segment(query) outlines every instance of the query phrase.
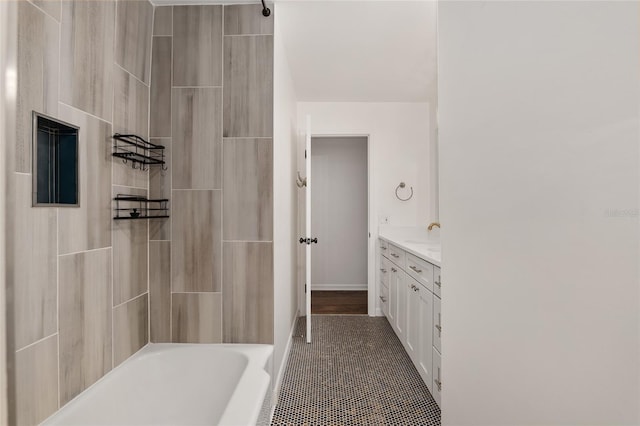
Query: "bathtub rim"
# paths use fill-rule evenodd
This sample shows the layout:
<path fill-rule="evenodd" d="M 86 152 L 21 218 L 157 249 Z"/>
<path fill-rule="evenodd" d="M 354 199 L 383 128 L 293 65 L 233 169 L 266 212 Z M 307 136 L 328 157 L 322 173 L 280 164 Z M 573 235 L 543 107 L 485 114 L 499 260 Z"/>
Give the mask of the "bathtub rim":
<path fill-rule="evenodd" d="M 262 403 L 267 395 L 270 384 L 270 374 L 267 370 L 273 351 L 273 345 L 267 344 L 190 343 L 189 343 L 148 343 L 112 369 L 41 422 L 40 425 L 54 425 L 59 423 L 50 423 L 66 408 L 74 403 L 78 403 L 78 399 L 105 381 L 126 365 L 148 355 L 172 349 L 194 347 L 194 348 L 213 347 L 217 349 L 226 349 L 231 352 L 235 352 L 247 358 L 248 362 L 240 378 L 231 394 L 230 398 L 220 417 L 218 425 L 255 425 L 259 417 Z M 247 398 L 256 398 L 256 406 L 249 410 L 246 402 Z M 244 391 L 245 395 L 240 397 Z"/>

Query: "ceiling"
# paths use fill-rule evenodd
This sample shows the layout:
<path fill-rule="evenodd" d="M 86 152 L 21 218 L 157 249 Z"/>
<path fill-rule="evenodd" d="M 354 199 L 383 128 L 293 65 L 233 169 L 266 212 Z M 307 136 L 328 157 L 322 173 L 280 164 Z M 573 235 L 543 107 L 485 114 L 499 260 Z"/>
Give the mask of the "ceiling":
<path fill-rule="evenodd" d="M 283 39 L 297 95 L 299 101 L 370 102 L 421 102 L 435 99 L 437 66 L 436 59 L 437 36 L 436 23 L 436 1 L 326 1 L 277 1 L 276 18 L 283 34 Z"/>

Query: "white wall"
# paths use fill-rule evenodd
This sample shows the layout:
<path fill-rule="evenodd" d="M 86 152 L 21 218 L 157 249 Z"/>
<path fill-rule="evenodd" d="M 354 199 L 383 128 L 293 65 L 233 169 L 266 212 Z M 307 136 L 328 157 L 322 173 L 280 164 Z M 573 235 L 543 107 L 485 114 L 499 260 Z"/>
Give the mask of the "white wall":
<path fill-rule="evenodd" d="M 428 103 L 316 102 L 299 102 L 297 107 L 299 129 L 305 129 L 305 115 L 310 114 L 312 135 L 369 135 L 370 207 L 369 217 L 371 237 L 369 241 L 369 315 L 376 315 L 377 299 L 374 270 L 375 266 L 374 247 L 377 236 L 377 225 L 381 219 L 388 216 L 390 224 L 401 226 L 426 225 L 436 217 L 434 209 L 435 202 L 431 201 L 434 196 L 429 167 L 434 135 L 435 124 L 430 119 L 434 114 Z M 395 188 L 402 180 L 414 188 L 414 196 L 409 202 L 402 202 L 395 198 Z M 300 162 L 304 158 L 299 156 Z"/>
<path fill-rule="evenodd" d="M 441 2 L 439 8 L 439 114 L 443 270 L 442 310 L 443 314 L 443 425 L 521 425 L 640 424 L 638 223 L 639 193 L 639 11 L 637 2 Z"/>
<path fill-rule="evenodd" d="M 9 424 L 7 375 L 8 369 L 7 355 L 9 351 L 10 362 L 14 362 L 15 352 L 7 350 L 6 274 L 6 218 L 5 214 L 7 193 L 7 178 L 8 170 L 13 170 L 13 167 L 7 167 L 12 164 L 8 157 L 9 153 L 7 147 L 12 145 L 4 142 L 15 135 L 15 117 L 17 81 L 16 69 L 17 27 L 16 29 L 17 2 L 1 2 L 0 7 L 0 367 L 0 424 Z"/>
<path fill-rule="evenodd" d="M 318 238 L 319 243 L 313 246 L 312 255 L 312 290 L 366 290 L 368 278 L 367 260 L 368 232 L 368 174 L 367 137 L 321 137 L 312 139 L 311 145 L 312 195 L 312 236 Z"/>
<path fill-rule="evenodd" d="M 297 243 L 297 189 L 295 182 L 297 159 L 296 139 L 297 135 L 296 122 L 296 97 L 286 56 L 282 42 L 282 37 L 278 14 L 274 11 L 275 20 L 274 37 L 274 183 L 274 317 L 274 355 L 273 360 L 275 380 L 273 385 L 278 386 L 282 372 L 283 362 L 286 358 L 290 334 L 297 315 L 297 282 L 296 277 L 297 261 L 296 257 Z"/>

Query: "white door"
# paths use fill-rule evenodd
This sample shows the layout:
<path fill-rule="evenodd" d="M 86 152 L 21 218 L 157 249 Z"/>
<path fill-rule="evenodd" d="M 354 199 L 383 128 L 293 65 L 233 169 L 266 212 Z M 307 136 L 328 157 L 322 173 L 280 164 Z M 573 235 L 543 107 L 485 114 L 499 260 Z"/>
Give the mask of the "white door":
<path fill-rule="evenodd" d="M 306 284 L 305 286 L 306 324 L 306 339 L 307 343 L 311 343 L 311 253 L 311 175 L 311 118 L 308 114 L 306 118 L 305 141 L 305 157 L 306 175 L 305 208 L 305 232 L 306 244 L 305 253 L 306 263 L 305 280 Z"/>

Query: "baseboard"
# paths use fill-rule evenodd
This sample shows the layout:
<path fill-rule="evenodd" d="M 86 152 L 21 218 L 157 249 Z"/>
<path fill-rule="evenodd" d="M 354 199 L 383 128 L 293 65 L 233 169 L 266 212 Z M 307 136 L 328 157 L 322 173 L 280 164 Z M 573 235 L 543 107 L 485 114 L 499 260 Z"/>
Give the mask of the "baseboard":
<path fill-rule="evenodd" d="M 315 282 L 312 286 L 312 291 L 368 291 L 368 284 L 315 284 Z"/>
<path fill-rule="evenodd" d="M 289 335 L 283 358 L 279 367 L 279 370 L 276 376 L 276 379 L 274 383 L 272 401 L 273 399 L 272 418 L 279 398 L 279 393 L 282 380 L 288 361 L 291 348 L 293 335 L 297 322 L 299 314 L 299 310 L 297 310 L 295 314 L 291 329 Z"/>

